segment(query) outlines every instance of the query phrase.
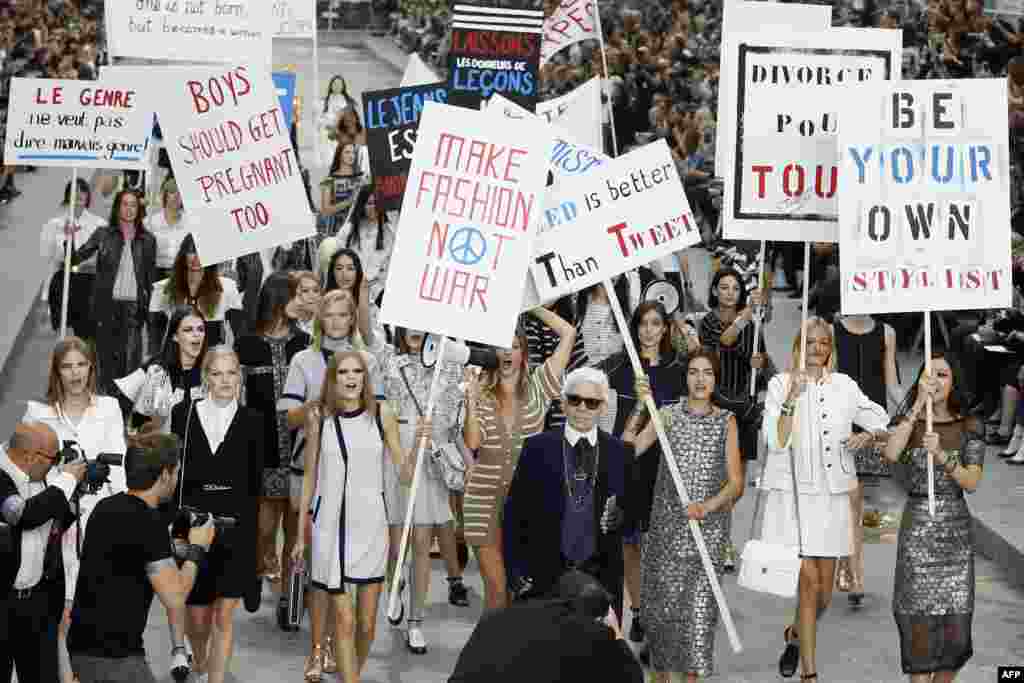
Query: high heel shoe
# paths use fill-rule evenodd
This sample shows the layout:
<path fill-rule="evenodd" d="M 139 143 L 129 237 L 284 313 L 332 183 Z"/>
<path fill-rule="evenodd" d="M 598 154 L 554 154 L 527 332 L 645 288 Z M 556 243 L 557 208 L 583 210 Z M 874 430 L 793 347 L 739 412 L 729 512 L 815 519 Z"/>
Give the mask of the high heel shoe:
<path fill-rule="evenodd" d="M 1017 425 L 1014 429 L 1010 442 L 1004 450 L 998 454 L 1001 457 L 1010 457 L 1016 454 L 1024 443 L 1024 426 Z"/>
<path fill-rule="evenodd" d="M 841 592 L 850 592 L 852 588 L 853 580 L 852 572 L 848 558 L 840 559 L 837 574 L 837 589 Z"/>
<path fill-rule="evenodd" d="M 304 681 L 307 683 L 321 683 L 324 671 L 324 657 L 321 645 L 313 645 L 312 652 L 307 659 L 304 670 Z"/>
<path fill-rule="evenodd" d="M 324 646 L 323 647 L 323 673 L 337 673 L 337 663 L 335 653 L 333 638 L 331 637 L 326 637 Z"/>

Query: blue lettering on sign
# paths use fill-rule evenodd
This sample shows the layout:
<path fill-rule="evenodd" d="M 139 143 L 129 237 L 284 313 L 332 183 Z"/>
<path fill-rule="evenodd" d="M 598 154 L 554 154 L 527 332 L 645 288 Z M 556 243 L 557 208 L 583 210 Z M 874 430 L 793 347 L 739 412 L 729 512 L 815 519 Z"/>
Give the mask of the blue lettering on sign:
<path fill-rule="evenodd" d="M 419 121 L 426 102 L 431 101 L 447 103 L 447 89 L 441 86 L 424 91 L 422 89 L 404 91 L 394 96 L 378 98 L 367 98 L 365 116 L 367 129 L 386 128 L 395 128 L 414 124 Z"/>
<path fill-rule="evenodd" d="M 488 69 L 456 69 L 453 78 L 453 85 L 456 90 L 480 92 L 486 99 L 496 92 L 501 93 L 513 93 L 523 96 L 532 96 L 535 92 L 535 81 L 534 76 L 531 72 L 499 71 Z"/>
<path fill-rule="evenodd" d="M 896 144 L 866 145 L 850 145 L 845 151 L 856 167 L 855 183 L 862 184 L 877 182 L 900 186 L 923 185 L 931 192 L 956 192 L 973 191 L 978 185 L 997 181 L 996 155 L 992 144 L 949 142 L 921 144 L 908 142 Z"/>

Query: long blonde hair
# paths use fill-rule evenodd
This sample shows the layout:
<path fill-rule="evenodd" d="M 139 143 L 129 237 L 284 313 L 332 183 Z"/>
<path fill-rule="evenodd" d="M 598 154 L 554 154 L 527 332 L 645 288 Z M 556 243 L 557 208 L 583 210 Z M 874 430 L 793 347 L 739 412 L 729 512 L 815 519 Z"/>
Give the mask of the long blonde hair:
<path fill-rule="evenodd" d="M 830 352 L 829 359 L 824 369 L 827 373 L 834 371 L 837 363 L 837 356 L 834 332 L 831 324 L 821 317 L 813 316 L 806 319 L 804 328 L 806 335 L 798 331 L 794 339 L 792 347 L 791 370 L 796 371 L 800 369 L 800 363 L 802 354 L 801 343 L 805 336 L 809 336 L 810 329 L 819 328 L 823 329 L 828 333 L 830 341 Z"/>
<path fill-rule="evenodd" d="M 516 387 L 516 395 L 518 399 L 523 399 L 527 394 L 530 370 L 528 359 L 529 355 L 528 341 L 524 330 L 518 327 L 514 339 L 520 343 L 521 358 L 522 358 L 520 375 Z M 480 377 L 481 396 L 492 397 L 500 406 L 501 398 L 497 388 L 500 382 L 500 363 L 498 368 L 482 370 Z"/>

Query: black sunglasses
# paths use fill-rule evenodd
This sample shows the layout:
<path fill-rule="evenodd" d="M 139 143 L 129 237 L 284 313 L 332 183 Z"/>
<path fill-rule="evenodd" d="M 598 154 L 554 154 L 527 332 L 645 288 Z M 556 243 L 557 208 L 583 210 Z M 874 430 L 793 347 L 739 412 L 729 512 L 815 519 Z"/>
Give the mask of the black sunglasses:
<path fill-rule="evenodd" d="M 595 398 L 585 398 L 574 394 L 566 395 L 567 404 L 573 407 L 578 407 L 582 402 L 589 410 L 596 410 L 603 404 L 603 399 Z"/>

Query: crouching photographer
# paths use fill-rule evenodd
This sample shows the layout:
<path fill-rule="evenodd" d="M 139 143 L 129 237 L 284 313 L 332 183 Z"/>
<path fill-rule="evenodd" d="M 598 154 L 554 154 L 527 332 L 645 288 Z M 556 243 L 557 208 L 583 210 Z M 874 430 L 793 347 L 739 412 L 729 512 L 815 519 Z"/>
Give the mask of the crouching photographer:
<path fill-rule="evenodd" d="M 61 466 L 59 473 L 50 473 L 58 459 L 58 438 L 52 429 L 38 422 L 23 422 L 18 424 L 8 444 L 0 448 L 0 595 L 0 682 L 9 683 L 16 664 L 19 680 L 56 683 L 58 676 L 56 657 L 58 626 L 63 605 L 63 573 L 59 556 L 59 534 L 70 523 L 71 513 L 69 502 L 86 470 L 85 463 L 77 462 Z"/>
<path fill-rule="evenodd" d="M 175 521 L 172 536 L 184 537 L 192 526 L 206 517 L 219 520 L 218 537 L 185 603 L 186 608 L 172 614 L 173 659 L 177 662 L 184 652 L 182 634 L 187 634 L 194 658 L 193 671 L 203 682 L 222 683 L 232 655 L 234 613 L 243 597 L 250 612 L 257 611 L 262 587 L 257 574 L 258 503 L 262 487 L 264 428 L 262 413 L 240 405 L 241 371 L 238 357 L 228 346 L 217 346 L 206 353 L 202 368 L 203 385 L 208 389 L 206 397 L 189 404 L 181 403 L 172 410 L 171 429 L 183 442 L 181 475 L 174 501 Z M 172 672 L 177 677 L 184 669 L 176 666 Z"/>
<path fill-rule="evenodd" d="M 215 537 L 213 521 L 189 531 L 184 563 L 179 569 L 172 556 L 172 546 L 165 519 L 158 507 L 173 497 L 179 473 L 179 440 L 173 435 L 154 434 L 140 439 L 140 445 L 129 448 L 123 462 L 128 491 L 105 498 L 97 503 L 90 518 L 89 531 L 83 543 L 78 585 L 89 589 L 76 591 L 67 641 L 72 667 L 83 683 L 155 683 L 155 678 L 146 661 L 143 637 L 154 592 L 169 611 L 183 606 Z"/>

